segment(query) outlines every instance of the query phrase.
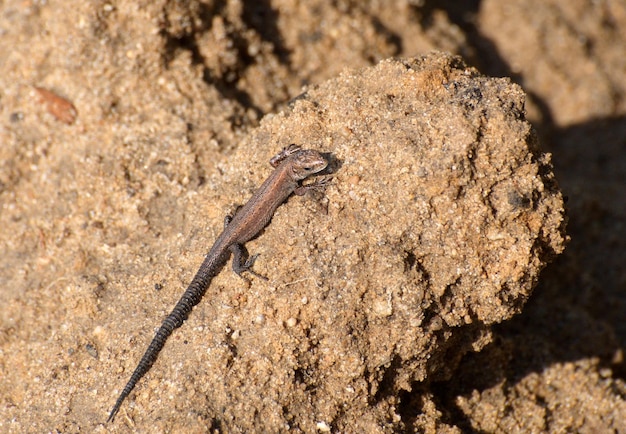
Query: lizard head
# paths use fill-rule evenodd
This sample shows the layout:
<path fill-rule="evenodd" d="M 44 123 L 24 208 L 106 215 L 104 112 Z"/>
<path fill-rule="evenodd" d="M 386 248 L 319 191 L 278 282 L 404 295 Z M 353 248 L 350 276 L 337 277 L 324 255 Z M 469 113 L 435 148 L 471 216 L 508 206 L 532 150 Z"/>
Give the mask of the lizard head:
<path fill-rule="evenodd" d="M 328 163 L 326 159 L 318 151 L 310 150 L 299 150 L 289 157 L 292 167 L 293 178 L 298 181 L 302 180 L 312 175 L 321 171 L 327 167 Z"/>

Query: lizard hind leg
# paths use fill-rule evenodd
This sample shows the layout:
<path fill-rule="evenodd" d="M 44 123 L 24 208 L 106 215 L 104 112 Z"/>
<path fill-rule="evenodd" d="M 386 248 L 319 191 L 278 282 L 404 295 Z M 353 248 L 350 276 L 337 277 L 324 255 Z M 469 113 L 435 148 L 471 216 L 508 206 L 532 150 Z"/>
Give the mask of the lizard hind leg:
<path fill-rule="evenodd" d="M 255 272 L 252 268 L 253 265 L 259 255 L 257 254 L 248 257 L 247 251 L 245 249 L 241 244 L 234 244 L 229 247 L 233 255 L 232 267 L 234 272 L 241 277 L 243 272 L 248 272 L 253 275 L 264 280 L 268 280 L 268 278 Z"/>
<path fill-rule="evenodd" d="M 224 217 L 224 230 L 226 229 L 234 217 L 237 213 L 243 206 L 244 205 L 237 205 L 235 209 L 232 213 L 228 214 Z"/>
<path fill-rule="evenodd" d="M 227 214 L 224 218 L 223 227 L 225 231 L 226 229 L 229 225 L 237 211 L 243 206 L 239 205 L 232 214 Z M 211 252 L 207 252 L 206 256 Z"/>

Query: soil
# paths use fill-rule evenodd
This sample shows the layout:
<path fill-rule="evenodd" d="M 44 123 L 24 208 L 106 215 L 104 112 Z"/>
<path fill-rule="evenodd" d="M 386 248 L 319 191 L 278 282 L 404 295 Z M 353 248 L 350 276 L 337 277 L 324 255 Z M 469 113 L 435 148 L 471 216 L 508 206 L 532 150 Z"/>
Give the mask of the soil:
<path fill-rule="evenodd" d="M 338 1 L 43 2 L 19 0 L 0 3 L 0 432 L 626 432 L 626 321 L 626 205 L 624 183 L 626 168 L 626 6 L 620 1 Z M 174 332 L 151 371 L 138 383 L 112 424 L 104 421 L 163 317 L 169 313 L 223 225 L 224 216 L 246 201 L 271 170 L 266 161 L 291 142 L 326 153 L 333 179 L 326 190 L 288 199 L 264 232 L 245 247 L 258 256 L 254 269 L 270 280 L 221 272 L 183 326 Z"/>

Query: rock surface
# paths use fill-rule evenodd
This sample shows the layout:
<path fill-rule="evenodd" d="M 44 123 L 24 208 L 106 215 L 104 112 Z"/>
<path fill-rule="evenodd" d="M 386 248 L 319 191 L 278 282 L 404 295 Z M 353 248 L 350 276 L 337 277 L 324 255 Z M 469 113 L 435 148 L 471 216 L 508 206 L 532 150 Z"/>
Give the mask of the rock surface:
<path fill-rule="evenodd" d="M 162 0 L 141 5 L 135 2 L 4 2 L 0 8 L 0 241 L 0 432 L 124 432 L 205 431 L 404 432 L 626 431 L 622 352 L 625 342 L 623 284 L 623 183 L 617 182 L 626 167 L 620 144 L 624 142 L 622 84 L 626 82 L 617 47 L 625 42 L 626 14 L 621 3 L 514 2 L 506 8 L 485 0 L 479 9 L 418 7 L 410 2 L 248 2 L 176 2 Z M 279 209 L 269 228 L 247 247 L 260 255 L 255 268 L 271 280 L 245 282 L 226 269 L 215 279 L 206 297 L 168 343 L 156 364 L 135 390 L 112 426 L 102 423 L 158 324 L 173 306 L 220 230 L 224 215 L 246 200 L 270 171 L 267 160 L 290 141 L 329 152 L 335 177 L 326 193 L 291 199 Z M 563 203 L 550 164 L 525 116 L 525 93 L 508 79 L 487 78 L 449 54 L 420 54 L 435 48 L 459 53 L 489 75 L 508 75 L 528 86 L 528 117 L 536 123 L 543 146 L 553 152 L 557 175 L 569 197 L 572 244 L 543 277 L 528 304 L 540 271 L 565 245 Z M 541 42 L 527 45 L 515 32 Z M 402 55 L 403 61 L 379 60 Z"/>

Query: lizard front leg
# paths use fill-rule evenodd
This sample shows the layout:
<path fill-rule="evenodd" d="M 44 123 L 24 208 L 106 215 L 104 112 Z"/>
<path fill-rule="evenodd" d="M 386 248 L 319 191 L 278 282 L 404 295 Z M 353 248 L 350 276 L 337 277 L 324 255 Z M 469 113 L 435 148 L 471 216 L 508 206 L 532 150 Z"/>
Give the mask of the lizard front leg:
<path fill-rule="evenodd" d="M 298 145 L 294 144 L 290 144 L 289 146 L 283 148 L 280 152 L 270 159 L 270 163 L 272 167 L 276 168 L 281 162 L 291 155 L 299 151 L 302 148 Z"/>
<path fill-rule="evenodd" d="M 294 194 L 301 196 L 307 192 L 311 190 L 321 190 L 325 189 L 332 179 L 332 176 L 325 176 L 320 178 L 316 178 L 313 182 L 306 184 L 300 185 L 294 189 Z"/>

